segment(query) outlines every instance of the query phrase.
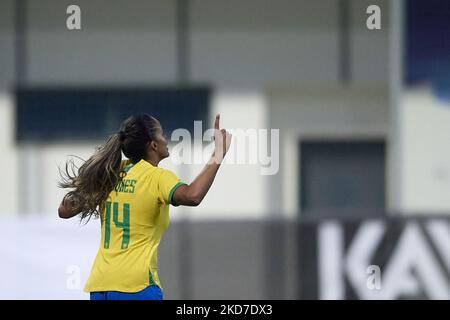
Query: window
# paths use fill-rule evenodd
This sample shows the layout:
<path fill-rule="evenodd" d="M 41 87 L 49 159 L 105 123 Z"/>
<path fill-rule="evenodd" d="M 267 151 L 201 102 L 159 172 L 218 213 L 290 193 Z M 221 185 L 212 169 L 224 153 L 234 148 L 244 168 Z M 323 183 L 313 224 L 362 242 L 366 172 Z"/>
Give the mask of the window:
<path fill-rule="evenodd" d="M 192 132 L 195 119 L 206 122 L 209 118 L 209 110 L 210 90 L 203 87 L 191 88 L 74 88 L 17 88 L 16 93 L 16 137 L 18 142 L 34 141 L 49 142 L 85 140 L 103 140 L 107 136 L 119 130 L 120 123 L 129 116 L 136 113 L 147 113 L 159 119 L 165 131 L 169 135 L 174 129 L 184 128 Z"/>

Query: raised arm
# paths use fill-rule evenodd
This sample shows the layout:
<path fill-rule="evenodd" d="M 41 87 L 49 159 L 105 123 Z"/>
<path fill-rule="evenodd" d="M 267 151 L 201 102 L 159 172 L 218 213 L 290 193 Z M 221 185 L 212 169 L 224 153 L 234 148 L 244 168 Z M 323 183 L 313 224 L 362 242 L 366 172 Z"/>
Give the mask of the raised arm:
<path fill-rule="evenodd" d="M 210 188 L 215 178 L 217 172 L 225 155 L 229 149 L 231 142 L 231 134 L 224 129 L 220 129 L 220 114 L 217 114 L 214 125 L 214 133 L 215 149 L 210 159 L 202 170 L 190 185 L 184 185 L 178 188 L 173 195 L 173 203 L 177 205 L 196 206 L 200 204 Z"/>

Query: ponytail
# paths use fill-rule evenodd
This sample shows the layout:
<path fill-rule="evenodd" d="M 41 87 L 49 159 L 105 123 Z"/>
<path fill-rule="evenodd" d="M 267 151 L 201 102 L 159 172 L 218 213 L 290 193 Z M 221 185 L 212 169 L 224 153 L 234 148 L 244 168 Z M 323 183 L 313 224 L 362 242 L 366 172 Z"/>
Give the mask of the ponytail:
<path fill-rule="evenodd" d="M 93 155 L 78 168 L 74 163 L 73 160 L 66 161 L 64 173 L 60 169 L 61 180 L 58 185 L 62 188 L 69 188 L 74 190 L 68 192 L 67 197 L 71 197 L 73 205 L 73 211 L 81 213 L 81 221 L 88 217 L 88 222 L 92 215 L 98 218 L 99 214 L 98 207 L 105 201 L 110 193 L 121 179 L 120 169 L 121 163 L 122 153 L 123 131 L 109 137 L 107 141 L 97 149 Z"/>
<path fill-rule="evenodd" d="M 92 216 L 99 217 L 99 211 L 98 207 L 103 205 L 109 194 L 114 188 L 123 178 L 125 173 L 120 171 L 122 151 L 127 158 L 131 160 L 132 163 L 136 163 L 145 157 L 146 151 L 146 147 L 150 141 L 155 140 L 155 135 L 160 125 L 157 119 L 147 114 L 130 115 L 121 125 L 119 133 L 110 136 L 106 143 L 99 147 L 94 154 L 86 161 L 78 168 L 72 160 L 66 161 L 64 173 L 60 169 L 61 180 L 58 187 L 73 189 L 67 193 L 66 197 L 70 198 L 73 210 L 81 213 L 81 220 L 88 218 L 87 222 Z"/>

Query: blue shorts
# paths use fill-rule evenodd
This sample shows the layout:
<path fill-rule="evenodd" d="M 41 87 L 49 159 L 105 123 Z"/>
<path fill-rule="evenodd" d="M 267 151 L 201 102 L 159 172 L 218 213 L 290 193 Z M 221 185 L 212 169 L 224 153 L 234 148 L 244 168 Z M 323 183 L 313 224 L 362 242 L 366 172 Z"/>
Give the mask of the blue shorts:
<path fill-rule="evenodd" d="M 163 300 L 163 294 L 161 289 L 156 285 L 151 285 L 141 291 L 134 293 L 128 293 L 115 291 L 111 291 L 91 292 L 90 295 L 90 300 Z"/>

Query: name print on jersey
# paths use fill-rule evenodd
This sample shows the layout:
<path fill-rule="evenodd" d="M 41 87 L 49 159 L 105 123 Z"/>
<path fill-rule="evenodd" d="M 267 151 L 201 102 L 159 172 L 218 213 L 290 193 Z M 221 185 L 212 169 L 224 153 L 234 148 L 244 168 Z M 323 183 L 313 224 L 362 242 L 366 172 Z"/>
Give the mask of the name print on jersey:
<path fill-rule="evenodd" d="M 116 193 L 117 192 L 130 193 L 134 193 L 135 191 L 135 185 L 137 181 L 136 180 L 124 179 L 118 183 L 115 188 Z"/>

